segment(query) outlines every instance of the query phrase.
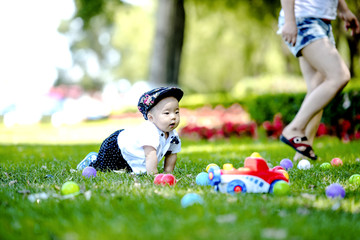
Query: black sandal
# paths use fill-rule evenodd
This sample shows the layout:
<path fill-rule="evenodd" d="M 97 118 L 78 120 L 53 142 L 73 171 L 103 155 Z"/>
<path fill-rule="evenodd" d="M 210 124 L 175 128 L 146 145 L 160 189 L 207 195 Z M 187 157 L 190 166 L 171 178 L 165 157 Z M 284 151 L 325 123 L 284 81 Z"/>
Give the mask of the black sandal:
<path fill-rule="evenodd" d="M 308 140 L 306 136 L 302 137 L 294 137 L 288 140 L 282 134 L 280 137 L 280 141 L 288 145 L 301 154 L 313 160 L 317 160 L 317 157 L 314 152 L 312 148 L 309 144 L 302 143 L 303 141 L 307 141 Z M 298 149 L 300 147 L 305 147 L 305 150 L 302 151 Z"/>

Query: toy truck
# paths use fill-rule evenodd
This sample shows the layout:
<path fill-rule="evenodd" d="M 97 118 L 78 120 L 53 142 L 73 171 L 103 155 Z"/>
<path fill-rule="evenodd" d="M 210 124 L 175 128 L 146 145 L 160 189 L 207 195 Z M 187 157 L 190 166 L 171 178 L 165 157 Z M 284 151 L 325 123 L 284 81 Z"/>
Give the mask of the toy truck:
<path fill-rule="evenodd" d="M 231 164 L 227 164 L 226 168 L 221 169 L 217 166 L 210 167 L 208 174 L 210 185 L 214 186 L 215 190 L 225 193 L 273 193 L 273 187 L 277 181 L 282 181 L 289 182 L 288 176 L 286 171 L 282 167 L 278 166 L 271 169 L 268 167 L 267 163 L 263 158 L 255 157 L 249 157 L 245 159 L 244 166 L 237 169 L 233 168 Z"/>

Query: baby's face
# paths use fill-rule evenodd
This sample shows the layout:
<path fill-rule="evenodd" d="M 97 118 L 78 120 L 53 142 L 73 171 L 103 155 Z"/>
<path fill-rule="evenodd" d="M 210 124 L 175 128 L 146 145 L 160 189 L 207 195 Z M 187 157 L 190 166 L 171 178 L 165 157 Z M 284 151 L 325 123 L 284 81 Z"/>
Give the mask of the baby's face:
<path fill-rule="evenodd" d="M 179 104 L 177 99 L 173 97 L 166 97 L 156 104 L 154 107 L 148 114 L 149 121 L 153 122 L 161 131 L 166 132 L 164 133 L 169 132 L 173 130 L 179 125 L 180 119 Z"/>

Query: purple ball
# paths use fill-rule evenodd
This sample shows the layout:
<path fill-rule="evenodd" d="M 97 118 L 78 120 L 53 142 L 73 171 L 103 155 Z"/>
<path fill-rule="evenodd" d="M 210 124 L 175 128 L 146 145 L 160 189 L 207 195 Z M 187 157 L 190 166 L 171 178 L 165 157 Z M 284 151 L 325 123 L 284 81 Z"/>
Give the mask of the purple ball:
<path fill-rule="evenodd" d="M 284 168 L 286 170 L 287 170 L 293 167 L 293 163 L 290 159 L 284 158 L 286 159 L 282 159 L 280 163 L 280 166 Z"/>
<path fill-rule="evenodd" d="M 329 198 L 334 198 L 339 197 L 344 198 L 345 196 L 345 191 L 343 187 L 339 184 L 335 183 L 330 185 L 326 188 L 326 196 Z"/>
<path fill-rule="evenodd" d="M 83 169 L 85 170 L 82 171 L 82 175 L 85 177 L 89 178 L 92 177 L 96 177 L 97 172 L 95 168 L 89 166 Z"/>

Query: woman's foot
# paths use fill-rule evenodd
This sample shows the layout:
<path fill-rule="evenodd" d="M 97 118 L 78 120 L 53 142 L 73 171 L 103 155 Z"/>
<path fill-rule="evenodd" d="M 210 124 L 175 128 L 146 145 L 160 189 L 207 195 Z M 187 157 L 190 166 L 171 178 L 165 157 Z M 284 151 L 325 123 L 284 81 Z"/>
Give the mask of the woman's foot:
<path fill-rule="evenodd" d="M 307 157 L 298 152 L 296 152 L 293 158 L 294 163 L 295 162 L 299 162 L 298 161 L 303 159 L 306 158 L 307 158 Z"/>
<path fill-rule="evenodd" d="M 280 137 L 280 140 L 286 144 L 290 146 L 300 154 L 313 160 L 316 160 L 317 158 L 305 134 L 299 131 L 292 131 L 284 129 L 283 133 Z"/>

